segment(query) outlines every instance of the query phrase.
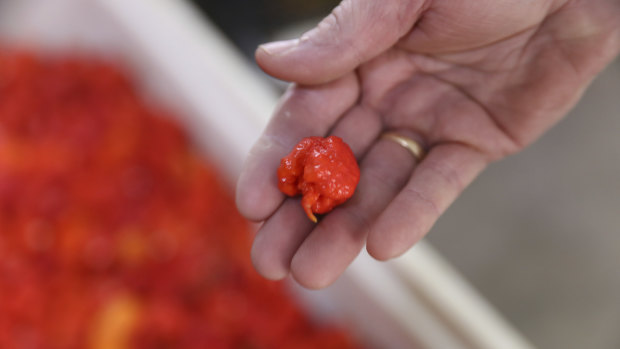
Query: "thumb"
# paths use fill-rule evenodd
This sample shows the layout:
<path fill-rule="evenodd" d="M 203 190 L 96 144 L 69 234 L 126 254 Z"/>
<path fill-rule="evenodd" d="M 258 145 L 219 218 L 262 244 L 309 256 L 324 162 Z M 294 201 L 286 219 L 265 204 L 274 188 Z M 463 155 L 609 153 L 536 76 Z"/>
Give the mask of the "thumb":
<path fill-rule="evenodd" d="M 411 29 L 423 10 L 428 0 L 391 0 L 387 1 L 367 0 L 344 0 L 334 10 L 313 29 L 304 34 L 298 39 L 270 43 L 259 46 L 255 55 L 258 64 L 265 72 L 277 78 L 302 84 L 316 84 L 331 81 L 355 69 L 362 63 L 378 55 L 392 46 Z"/>

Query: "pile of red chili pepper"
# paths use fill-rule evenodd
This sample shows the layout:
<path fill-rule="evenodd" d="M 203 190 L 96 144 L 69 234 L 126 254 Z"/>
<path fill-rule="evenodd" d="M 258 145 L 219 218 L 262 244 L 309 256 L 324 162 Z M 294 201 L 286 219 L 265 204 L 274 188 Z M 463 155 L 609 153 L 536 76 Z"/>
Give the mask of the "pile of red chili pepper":
<path fill-rule="evenodd" d="M 287 293 L 284 285 L 265 280 L 256 274 L 249 260 L 250 229 L 236 211 L 232 198 L 215 167 L 198 155 L 182 131 L 165 112 L 145 105 L 126 76 L 114 65 L 90 58 L 45 59 L 28 53 L 18 53 L 0 49 L 0 348 L 256 348 L 352 348 L 356 346 L 343 331 L 314 324 Z"/>

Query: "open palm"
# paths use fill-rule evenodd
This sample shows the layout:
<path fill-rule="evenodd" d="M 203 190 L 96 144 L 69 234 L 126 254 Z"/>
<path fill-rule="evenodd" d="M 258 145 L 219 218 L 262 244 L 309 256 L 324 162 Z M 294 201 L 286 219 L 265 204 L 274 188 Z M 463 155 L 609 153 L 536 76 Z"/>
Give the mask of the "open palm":
<path fill-rule="evenodd" d="M 428 232 L 436 220 L 487 164 L 524 148 L 560 119 L 576 103 L 586 86 L 620 49 L 620 2 L 613 0 L 465 1 L 398 0 L 392 1 L 346 0 L 318 25 L 300 39 L 261 46 L 257 52 L 257 61 L 266 72 L 276 77 L 294 82 L 283 98 L 272 120 L 250 154 L 238 185 L 237 200 L 240 211 L 251 220 L 265 221 L 255 239 L 252 255 L 257 270 L 266 277 L 277 280 L 291 273 L 305 287 L 321 288 L 334 281 L 366 244 L 370 255 L 382 260 L 397 256 L 408 249 Z M 316 225 L 307 219 L 297 199 L 286 198 L 277 190 L 276 169 L 280 161 L 302 137 L 330 134 L 340 136 L 349 144 L 360 161 L 361 179 L 353 199 L 326 216 Z M 428 154 L 420 163 L 403 147 L 378 137 L 386 130 L 394 130 L 417 141 L 427 149 Z"/>

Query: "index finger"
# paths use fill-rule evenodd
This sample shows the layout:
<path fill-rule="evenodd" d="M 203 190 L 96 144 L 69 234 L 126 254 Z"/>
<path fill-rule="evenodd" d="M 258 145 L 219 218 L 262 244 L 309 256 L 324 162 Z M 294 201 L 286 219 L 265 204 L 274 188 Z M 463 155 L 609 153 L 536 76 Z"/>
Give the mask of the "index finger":
<path fill-rule="evenodd" d="M 336 80 L 322 85 L 308 86 L 293 85 L 287 90 L 267 127 L 248 155 L 237 184 L 236 199 L 238 209 L 248 219 L 259 221 L 263 220 L 270 216 L 281 203 L 285 196 L 277 188 L 276 172 L 281 158 L 288 154 L 303 137 L 314 136 L 325 136 L 340 117 L 356 102 L 359 92 L 358 82 L 354 73 L 350 73 Z"/>

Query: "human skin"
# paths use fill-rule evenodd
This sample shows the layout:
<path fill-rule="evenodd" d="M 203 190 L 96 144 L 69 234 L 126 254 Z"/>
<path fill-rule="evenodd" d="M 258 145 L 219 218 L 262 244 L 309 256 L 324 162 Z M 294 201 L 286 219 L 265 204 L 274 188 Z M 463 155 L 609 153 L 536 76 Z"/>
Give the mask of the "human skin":
<path fill-rule="evenodd" d="M 256 59 L 261 68 L 270 75 L 293 83 L 281 100 L 268 126 L 249 154 L 237 186 L 237 205 L 242 214 L 252 220 L 264 222 L 257 233 L 252 250 L 252 258 L 257 271 L 269 279 L 281 279 L 290 274 L 306 288 L 321 288 L 333 283 L 365 246 L 374 259 L 385 260 L 401 255 L 428 233 L 435 221 L 488 164 L 522 150 L 560 120 L 577 102 L 591 81 L 620 52 L 620 0 L 390 0 L 344 0 L 329 16 L 299 39 L 262 45 L 256 50 Z M 278 191 L 275 173 L 280 161 L 302 137 L 336 135 L 349 144 L 360 162 L 361 176 L 357 191 L 351 200 L 314 224 L 307 219 L 295 199 L 287 199 Z M 401 146 L 378 137 L 385 130 L 396 130 L 420 142 L 429 153 L 419 162 Z"/>

